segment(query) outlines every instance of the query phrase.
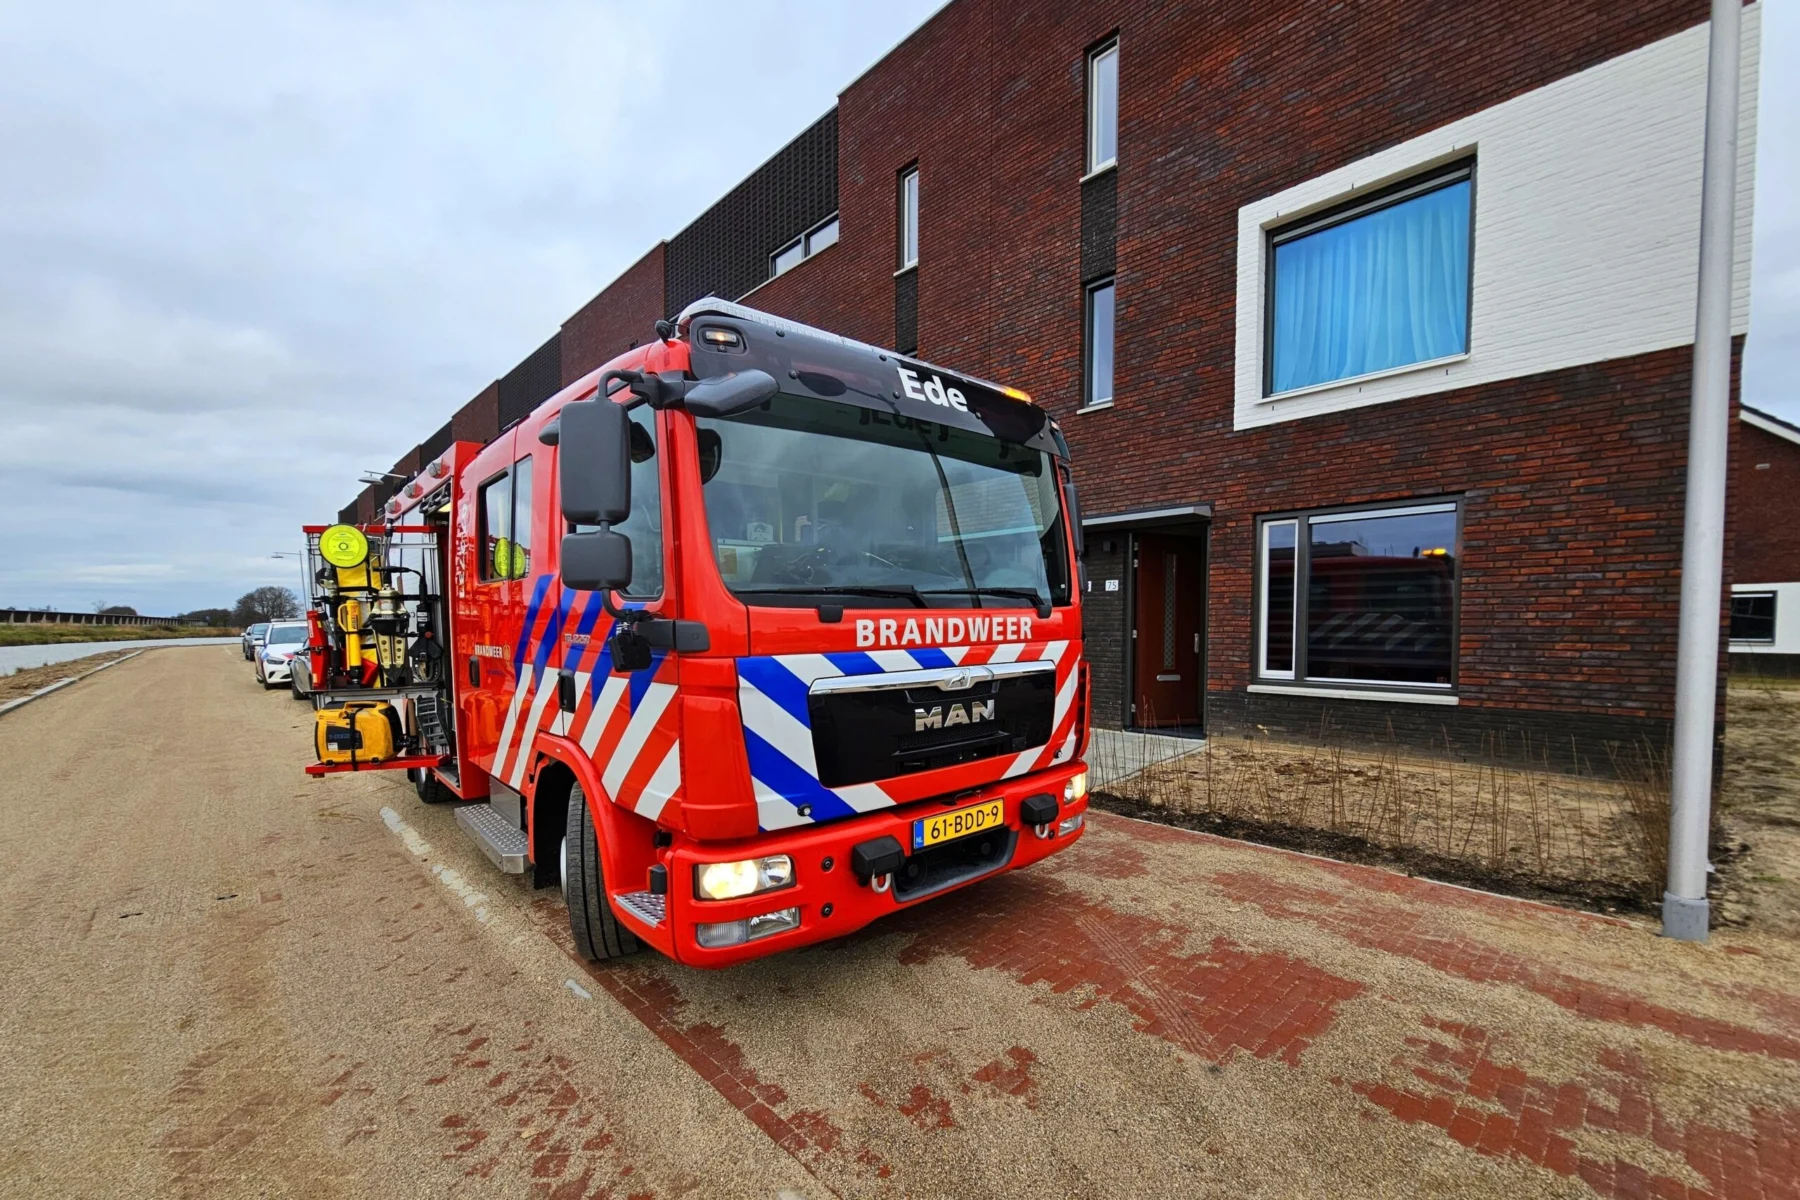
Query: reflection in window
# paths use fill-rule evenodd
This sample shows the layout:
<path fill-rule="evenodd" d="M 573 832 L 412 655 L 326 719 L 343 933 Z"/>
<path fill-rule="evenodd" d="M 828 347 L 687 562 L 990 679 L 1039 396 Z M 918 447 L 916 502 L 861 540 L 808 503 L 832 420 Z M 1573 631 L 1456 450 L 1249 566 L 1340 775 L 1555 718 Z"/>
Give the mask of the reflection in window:
<path fill-rule="evenodd" d="M 1115 302 L 1115 286 L 1111 279 L 1087 288 L 1086 351 L 1087 364 L 1083 403 L 1085 407 L 1112 403 L 1114 392 Z"/>
<path fill-rule="evenodd" d="M 1390 199 L 1275 234 L 1269 315 L 1271 351 L 1266 391 L 1273 394 L 1465 353 L 1468 348 L 1472 180 L 1466 167 Z"/>
<path fill-rule="evenodd" d="M 1293 676 L 1295 584 L 1296 578 L 1296 521 L 1271 521 L 1263 524 L 1262 592 L 1264 633 L 1261 672 L 1266 676 L 1289 678 Z"/>
<path fill-rule="evenodd" d="M 513 518 L 511 528 L 512 549 L 508 577 L 518 579 L 530 575 L 530 553 L 532 538 L 532 458 L 528 456 L 516 462 L 513 471 Z"/>
<path fill-rule="evenodd" d="M 480 486 L 477 503 L 478 541 L 480 548 L 480 579 L 485 580 L 507 579 L 506 560 L 511 557 L 508 536 L 511 508 L 510 473 L 504 472 Z"/>
<path fill-rule="evenodd" d="M 1118 45 L 1115 41 L 1090 55 L 1088 90 L 1088 138 L 1087 171 L 1091 173 L 1116 161 L 1117 152 L 1118 96 Z"/>
<path fill-rule="evenodd" d="M 1318 681 L 1447 686 L 1453 684 L 1459 514 L 1456 504 L 1321 514 L 1263 522 L 1258 567 L 1263 586 L 1258 673 L 1264 678 L 1299 678 Z M 1300 611 L 1296 611 L 1295 581 L 1303 587 Z"/>
<path fill-rule="evenodd" d="M 1734 641 L 1771 643 L 1775 642 L 1776 596 L 1774 592 L 1759 593 L 1736 593 L 1731 596 L 1730 623 L 1730 639 Z"/>
<path fill-rule="evenodd" d="M 918 261 L 919 209 L 919 176 L 916 167 L 902 173 L 899 186 L 899 233 L 900 265 L 902 269 L 915 265 Z"/>

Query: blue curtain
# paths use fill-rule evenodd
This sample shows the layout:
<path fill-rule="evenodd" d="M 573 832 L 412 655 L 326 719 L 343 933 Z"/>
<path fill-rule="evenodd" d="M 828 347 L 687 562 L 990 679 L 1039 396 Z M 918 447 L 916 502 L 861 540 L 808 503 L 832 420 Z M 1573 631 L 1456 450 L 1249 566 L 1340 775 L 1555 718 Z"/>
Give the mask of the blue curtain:
<path fill-rule="evenodd" d="M 1465 180 L 1276 246 L 1275 254 L 1272 392 L 1281 392 L 1460 353 L 1467 350 L 1470 182 Z"/>

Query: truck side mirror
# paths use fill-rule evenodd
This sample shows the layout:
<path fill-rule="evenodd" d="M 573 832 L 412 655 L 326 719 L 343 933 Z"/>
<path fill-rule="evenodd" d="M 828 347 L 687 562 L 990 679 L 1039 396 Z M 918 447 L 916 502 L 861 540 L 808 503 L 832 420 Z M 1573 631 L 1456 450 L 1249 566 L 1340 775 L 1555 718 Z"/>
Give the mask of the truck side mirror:
<path fill-rule="evenodd" d="M 579 591 L 609 591 L 626 589 L 632 580 L 632 550 L 630 538 L 609 528 L 592 531 L 566 534 L 562 540 L 560 577 L 564 586 Z"/>
<path fill-rule="evenodd" d="M 571 402 L 563 407 L 558 418 L 558 473 L 563 517 L 571 523 L 585 525 L 609 525 L 622 522 L 630 516 L 630 422 L 624 407 L 607 399 Z"/>
<path fill-rule="evenodd" d="M 725 417 L 744 412 L 761 404 L 777 393 L 779 385 L 769 373 L 759 369 L 748 369 L 700 381 L 689 386 L 683 401 L 685 408 L 696 417 Z"/>

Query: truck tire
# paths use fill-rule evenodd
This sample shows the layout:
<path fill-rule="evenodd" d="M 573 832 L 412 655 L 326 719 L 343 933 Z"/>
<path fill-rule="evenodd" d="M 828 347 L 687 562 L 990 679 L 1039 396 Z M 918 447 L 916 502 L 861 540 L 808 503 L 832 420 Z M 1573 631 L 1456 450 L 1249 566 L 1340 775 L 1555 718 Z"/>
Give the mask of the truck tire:
<path fill-rule="evenodd" d="M 436 804 L 444 802 L 452 798 L 452 794 L 431 770 L 424 768 L 410 768 L 407 773 L 413 778 L 415 790 L 421 802 L 428 804 Z"/>
<path fill-rule="evenodd" d="M 635 953 L 640 947 L 639 939 L 620 924 L 608 901 L 595 831 L 583 788 L 578 781 L 571 786 L 566 831 L 565 858 L 565 899 L 576 950 L 587 960 L 600 961 Z"/>

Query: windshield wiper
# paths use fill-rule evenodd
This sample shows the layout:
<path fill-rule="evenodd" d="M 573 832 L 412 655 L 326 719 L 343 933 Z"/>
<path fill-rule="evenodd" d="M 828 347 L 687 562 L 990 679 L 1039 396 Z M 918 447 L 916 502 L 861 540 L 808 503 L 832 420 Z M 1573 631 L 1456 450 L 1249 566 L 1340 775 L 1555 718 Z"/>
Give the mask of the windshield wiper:
<path fill-rule="evenodd" d="M 919 589 L 910 585 L 795 585 L 791 587 L 741 587 L 733 589 L 737 595 L 765 594 L 782 595 L 845 595 L 888 596 L 907 599 L 917 607 L 929 607 Z"/>
<path fill-rule="evenodd" d="M 1028 588 L 985 586 L 974 586 L 942 589 L 931 589 L 921 594 L 927 595 L 938 594 L 959 594 L 977 597 L 988 595 L 1029 600 L 1042 619 L 1049 619 L 1051 605 L 1049 599 L 1033 589 Z"/>

